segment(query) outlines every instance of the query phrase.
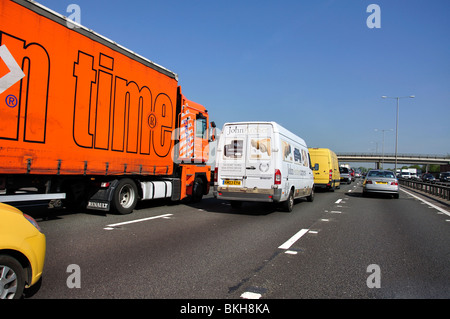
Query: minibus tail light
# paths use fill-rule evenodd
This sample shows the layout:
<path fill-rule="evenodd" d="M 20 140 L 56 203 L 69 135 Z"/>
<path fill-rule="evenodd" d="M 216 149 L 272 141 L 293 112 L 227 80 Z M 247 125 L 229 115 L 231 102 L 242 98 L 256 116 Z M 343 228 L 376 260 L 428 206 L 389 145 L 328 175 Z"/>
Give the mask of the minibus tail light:
<path fill-rule="evenodd" d="M 279 169 L 276 169 L 275 172 L 275 185 L 279 185 L 281 184 L 282 176 L 281 178 L 281 173 Z"/>

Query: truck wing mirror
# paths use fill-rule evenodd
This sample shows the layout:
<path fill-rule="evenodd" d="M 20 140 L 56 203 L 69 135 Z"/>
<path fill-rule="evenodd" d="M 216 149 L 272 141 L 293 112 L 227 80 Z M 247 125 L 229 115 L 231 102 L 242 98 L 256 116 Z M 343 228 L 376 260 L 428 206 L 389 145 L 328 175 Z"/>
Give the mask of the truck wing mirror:
<path fill-rule="evenodd" d="M 216 125 L 214 121 L 213 120 L 210 124 L 212 129 L 211 128 L 211 133 L 209 141 L 212 142 L 216 140 Z"/>

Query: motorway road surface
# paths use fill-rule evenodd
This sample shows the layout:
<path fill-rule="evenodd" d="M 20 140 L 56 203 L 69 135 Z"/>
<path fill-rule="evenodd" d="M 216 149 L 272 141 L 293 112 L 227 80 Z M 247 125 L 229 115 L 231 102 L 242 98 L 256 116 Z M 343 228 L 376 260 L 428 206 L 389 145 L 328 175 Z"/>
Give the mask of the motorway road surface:
<path fill-rule="evenodd" d="M 214 199 L 210 194 L 200 203 L 191 205 L 162 202 L 144 202 L 130 215 L 113 215 L 95 211 L 35 210 L 28 212 L 36 217 L 47 238 L 47 252 L 42 285 L 32 298 L 126 298 L 239 299 L 243 297 L 268 299 L 333 298 L 450 298 L 450 209 L 439 210 L 402 191 L 399 199 L 380 197 L 362 197 L 360 181 L 342 187 L 334 192 L 317 192 L 314 202 L 298 201 L 291 213 L 280 211 L 268 204 L 246 203 L 239 210 L 232 209 L 228 202 Z"/>

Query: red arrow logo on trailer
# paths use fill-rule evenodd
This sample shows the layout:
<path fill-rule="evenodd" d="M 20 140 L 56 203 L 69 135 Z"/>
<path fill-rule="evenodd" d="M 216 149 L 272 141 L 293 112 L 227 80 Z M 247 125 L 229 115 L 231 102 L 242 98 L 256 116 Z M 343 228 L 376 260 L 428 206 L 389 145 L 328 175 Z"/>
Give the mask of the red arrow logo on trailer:
<path fill-rule="evenodd" d="M 5 44 L 0 47 L 0 57 L 3 61 L 9 70 L 9 73 L 0 78 L 0 94 L 1 94 L 16 83 L 22 79 L 25 75 L 22 70 L 13 57 L 7 48 Z"/>

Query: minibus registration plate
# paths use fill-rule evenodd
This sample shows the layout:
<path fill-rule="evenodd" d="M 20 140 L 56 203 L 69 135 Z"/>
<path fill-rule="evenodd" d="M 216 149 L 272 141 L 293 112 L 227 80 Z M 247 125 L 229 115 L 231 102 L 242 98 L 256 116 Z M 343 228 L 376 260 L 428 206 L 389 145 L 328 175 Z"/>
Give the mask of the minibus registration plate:
<path fill-rule="evenodd" d="M 223 183 L 225 185 L 230 185 L 239 186 L 241 185 L 241 181 L 239 180 L 224 180 Z"/>

